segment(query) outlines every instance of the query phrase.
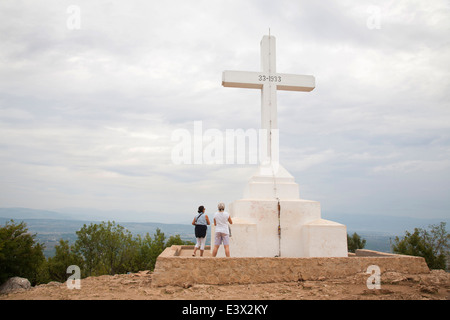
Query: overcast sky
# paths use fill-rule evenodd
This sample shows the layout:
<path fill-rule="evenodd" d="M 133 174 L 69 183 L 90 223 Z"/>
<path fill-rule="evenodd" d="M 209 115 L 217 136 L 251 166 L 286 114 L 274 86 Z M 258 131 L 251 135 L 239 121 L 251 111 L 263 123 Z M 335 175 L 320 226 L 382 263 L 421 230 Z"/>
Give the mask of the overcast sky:
<path fill-rule="evenodd" d="M 277 72 L 315 75 L 317 87 L 311 93 L 279 91 L 277 96 L 281 163 L 296 178 L 302 199 L 321 201 L 323 215 L 339 213 L 442 218 L 450 216 L 450 6 L 448 1 L 263 1 L 259 0 L 157 1 L 35 1 L 1 0 L 0 5 L 0 207 L 21 207 L 52 210 L 115 210 L 114 219 L 189 223 L 199 205 L 205 205 L 209 213 L 214 212 L 218 201 L 229 203 L 242 197 L 245 184 L 256 169 L 256 165 L 177 165 L 172 162 L 171 153 L 176 143 L 170 138 L 176 129 L 193 130 L 194 121 L 202 121 L 203 129 L 248 129 L 260 127 L 260 90 L 225 88 L 221 85 L 222 70 L 260 71 L 260 39 L 270 31 L 277 39 Z"/>

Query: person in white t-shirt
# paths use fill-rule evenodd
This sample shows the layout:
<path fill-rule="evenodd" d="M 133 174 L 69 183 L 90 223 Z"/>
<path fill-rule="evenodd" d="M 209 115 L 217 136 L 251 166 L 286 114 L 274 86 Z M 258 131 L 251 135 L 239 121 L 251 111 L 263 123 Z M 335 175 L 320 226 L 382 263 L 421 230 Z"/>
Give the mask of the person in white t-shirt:
<path fill-rule="evenodd" d="M 231 224 L 233 223 L 230 216 L 228 212 L 224 211 L 225 207 L 225 203 L 218 203 L 218 212 L 216 212 L 214 216 L 215 234 L 215 244 L 212 255 L 214 257 L 216 257 L 219 246 L 223 243 L 224 247 L 226 257 L 230 257 L 229 242 L 229 230 L 228 223 Z"/>

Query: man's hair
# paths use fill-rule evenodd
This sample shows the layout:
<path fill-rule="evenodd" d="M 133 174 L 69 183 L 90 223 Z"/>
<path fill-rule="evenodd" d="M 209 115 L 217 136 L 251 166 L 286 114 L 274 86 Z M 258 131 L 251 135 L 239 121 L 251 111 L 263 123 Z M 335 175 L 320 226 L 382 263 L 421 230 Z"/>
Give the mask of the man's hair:
<path fill-rule="evenodd" d="M 225 207 L 225 204 L 221 202 L 221 203 L 218 204 L 218 207 L 219 211 L 224 211 Z"/>

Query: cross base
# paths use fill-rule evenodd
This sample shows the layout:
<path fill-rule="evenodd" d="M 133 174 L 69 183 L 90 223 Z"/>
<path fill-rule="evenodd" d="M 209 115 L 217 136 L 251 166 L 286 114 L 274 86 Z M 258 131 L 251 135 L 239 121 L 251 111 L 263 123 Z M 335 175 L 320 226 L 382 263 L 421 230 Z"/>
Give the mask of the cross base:
<path fill-rule="evenodd" d="M 251 177 L 245 189 L 243 199 L 237 200 L 230 204 L 228 210 L 233 221 L 231 228 L 230 248 L 231 256 L 237 257 L 347 257 L 347 235 L 346 226 L 338 223 L 327 220 L 321 218 L 320 202 L 314 201 L 299 199 L 298 186 L 293 177 L 279 163 L 268 163 L 260 166 L 256 174 Z M 212 225 L 211 248 L 214 248 L 214 226 Z M 224 256 L 223 249 L 218 251 L 218 256 Z"/>
<path fill-rule="evenodd" d="M 299 199 L 299 187 L 294 178 L 282 165 L 277 162 L 271 162 L 260 165 L 257 171 L 250 179 L 244 191 L 244 199 Z"/>
<path fill-rule="evenodd" d="M 259 200 L 241 199 L 233 202 L 230 206 L 229 211 L 233 221 L 231 226 L 230 249 L 232 257 L 348 257 L 346 226 L 332 221 L 321 219 L 320 202 L 305 200 Z M 218 252 L 218 257 L 224 257 L 224 251 L 222 247 Z M 212 236 L 211 247 L 214 248 L 214 236 Z M 280 206 L 280 214 L 278 214 L 278 202 Z M 214 235 L 214 225 L 210 234 Z"/>

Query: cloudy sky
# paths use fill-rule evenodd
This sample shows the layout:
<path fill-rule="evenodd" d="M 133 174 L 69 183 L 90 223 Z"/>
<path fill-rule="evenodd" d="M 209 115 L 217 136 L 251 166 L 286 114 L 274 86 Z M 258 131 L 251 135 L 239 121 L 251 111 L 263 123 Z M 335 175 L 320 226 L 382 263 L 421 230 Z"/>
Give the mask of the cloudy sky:
<path fill-rule="evenodd" d="M 176 129 L 193 130 L 194 121 L 201 121 L 204 129 L 248 129 L 260 127 L 260 90 L 225 88 L 221 85 L 222 70 L 260 71 L 260 39 L 270 30 L 277 40 L 277 72 L 316 76 L 316 89 L 310 93 L 278 91 L 281 163 L 300 183 L 300 198 L 321 201 L 323 215 L 339 213 L 442 218 L 450 216 L 450 6 L 448 1 L 266 1 L 257 0 L 157 1 L 2 0 L 0 4 L 0 207 L 19 207 L 77 212 L 107 211 L 115 219 L 189 223 L 197 207 L 202 204 L 212 213 L 218 201 L 228 203 L 241 198 L 246 182 L 256 169 L 255 165 L 174 164 L 170 155 L 176 143 L 170 138 Z"/>

